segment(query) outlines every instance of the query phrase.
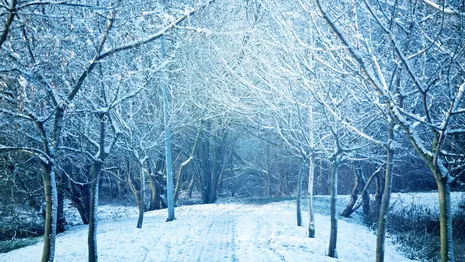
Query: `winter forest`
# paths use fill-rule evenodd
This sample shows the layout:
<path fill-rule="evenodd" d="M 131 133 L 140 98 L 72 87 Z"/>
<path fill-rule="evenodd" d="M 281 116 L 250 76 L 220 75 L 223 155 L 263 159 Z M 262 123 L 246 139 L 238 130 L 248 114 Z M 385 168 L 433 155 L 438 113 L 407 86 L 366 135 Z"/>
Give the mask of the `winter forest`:
<path fill-rule="evenodd" d="M 465 64 L 465 1 L 461 0 L 165 0 L 120 1 L 116 0 L 0 0 L 0 261 L 264 261 L 465 261 Z"/>

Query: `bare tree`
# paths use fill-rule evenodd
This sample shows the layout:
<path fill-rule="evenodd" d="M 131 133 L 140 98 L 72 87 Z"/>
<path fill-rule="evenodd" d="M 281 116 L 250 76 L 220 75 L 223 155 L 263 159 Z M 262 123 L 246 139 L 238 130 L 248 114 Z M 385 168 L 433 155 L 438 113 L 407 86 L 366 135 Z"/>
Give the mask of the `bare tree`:
<path fill-rule="evenodd" d="M 456 143 L 453 134 L 464 133 L 459 123 L 463 123 L 463 115 L 464 71 L 460 64 L 463 59 L 462 55 L 457 56 L 451 55 L 464 48 L 460 45 L 464 30 L 444 30 L 448 28 L 456 28 L 460 17 L 459 13 L 450 14 L 445 11 L 445 4 L 441 7 L 429 1 L 417 4 L 412 3 L 403 8 L 398 3 L 376 6 L 365 0 L 359 9 L 359 21 L 374 31 L 361 33 L 362 40 L 375 36 L 386 40 L 386 49 L 377 49 L 375 42 L 365 41 L 365 47 L 356 47 L 352 36 L 333 19 L 337 14 L 322 6 L 320 1 L 316 1 L 318 10 L 334 34 L 346 48 L 353 62 L 359 69 L 358 73 L 365 83 L 370 86 L 371 90 L 381 101 L 385 102 L 387 111 L 394 122 L 402 129 L 414 148 L 429 167 L 437 183 L 440 207 L 441 257 L 442 261 L 454 261 L 452 234 L 452 222 L 450 197 L 451 185 L 462 173 L 463 163 L 457 161 L 463 154 L 462 147 Z M 383 261 L 384 241 L 379 239 L 377 261 Z M 429 15 L 438 15 L 440 19 L 427 19 Z M 426 30 L 426 28 L 438 29 L 437 34 Z M 445 44 L 439 44 L 443 38 L 451 39 Z M 418 126 L 422 127 L 421 132 L 428 132 L 424 135 L 420 133 Z M 440 77 L 447 71 L 447 77 Z M 385 224 L 380 220 L 380 228 Z M 396 80 L 389 83 L 388 79 Z M 395 127 L 391 122 L 390 127 Z M 418 64 L 414 68 L 413 63 Z M 387 195 L 382 199 L 388 199 Z"/>

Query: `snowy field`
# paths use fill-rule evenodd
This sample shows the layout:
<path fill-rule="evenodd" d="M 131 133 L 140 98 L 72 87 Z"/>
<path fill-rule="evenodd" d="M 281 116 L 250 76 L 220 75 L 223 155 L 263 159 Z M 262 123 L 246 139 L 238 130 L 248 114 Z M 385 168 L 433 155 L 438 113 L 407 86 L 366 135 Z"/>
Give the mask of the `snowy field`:
<path fill-rule="evenodd" d="M 365 227 L 341 220 L 339 222 L 338 248 L 339 260 L 325 256 L 329 239 L 329 216 L 316 214 L 316 239 L 305 238 L 305 227 L 297 227 L 295 220 L 295 201 L 284 201 L 261 205 L 230 203 L 176 207 L 176 221 L 166 223 L 166 210 L 146 212 L 143 229 L 136 229 L 137 214 L 134 209 L 103 207 L 100 213 L 105 220 L 100 223 L 98 236 L 99 256 L 101 261 L 370 261 L 374 261 L 376 236 Z M 66 232 L 58 235 L 57 240 L 56 261 L 87 261 L 87 226 L 73 226 Z M 41 261 L 42 242 L 37 244 L 0 255 L 0 261 Z M 386 261 L 410 261 L 398 252 L 388 240 L 386 248 Z"/>

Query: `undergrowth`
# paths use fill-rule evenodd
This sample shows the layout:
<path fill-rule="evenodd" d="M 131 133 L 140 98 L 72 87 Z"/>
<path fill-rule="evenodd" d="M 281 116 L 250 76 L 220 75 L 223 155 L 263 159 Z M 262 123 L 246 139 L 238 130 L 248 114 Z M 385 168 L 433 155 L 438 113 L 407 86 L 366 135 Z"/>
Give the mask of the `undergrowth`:
<path fill-rule="evenodd" d="M 399 248 L 408 258 L 423 261 L 440 261 L 440 238 L 439 213 L 438 209 L 426 207 L 420 204 L 403 205 L 395 202 L 390 209 L 387 226 L 387 237 L 392 238 L 393 242 L 399 246 Z M 453 215 L 453 234 L 455 257 L 456 261 L 465 261 L 465 209 L 460 208 Z M 373 210 L 371 214 L 367 217 L 367 223 L 374 229 L 376 229 L 378 220 L 377 211 Z"/>

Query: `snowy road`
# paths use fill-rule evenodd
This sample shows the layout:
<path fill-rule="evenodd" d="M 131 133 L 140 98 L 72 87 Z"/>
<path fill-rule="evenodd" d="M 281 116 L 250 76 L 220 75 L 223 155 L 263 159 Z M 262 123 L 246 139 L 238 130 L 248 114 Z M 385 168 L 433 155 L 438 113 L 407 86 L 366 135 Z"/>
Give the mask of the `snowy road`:
<path fill-rule="evenodd" d="M 122 219 L 102 222 L 99 226 L 98 241 L 100 261 L 374 261 L 375 254 L 374 247 L 376 240 L 374 234 L 362 226 L 339 220 L 338 254 L 340 259 L 326 258 L 325 253 L 329 238 L 329 217 L 316 214 L 317 237 L 313 239 L 305 238 L 305 228 L 295 226 L 295 204 L 289 201 L 262 205 L 228 204 L 218 204 L 181 207 L 176 209 L 177 220 L 166 223 L 166 210 L 148 212 L 142 229 L 135 228 L 137 218 Z M 77 226 L 58 236 L 57 242 L 56 261 L 87 261 L 87 226 Z M 42 243 L 0 255 L 0 261 L 40 261 Z M 386 250 L 386 261 L 410 261 L 401 255 L 388 243 Z"/>

